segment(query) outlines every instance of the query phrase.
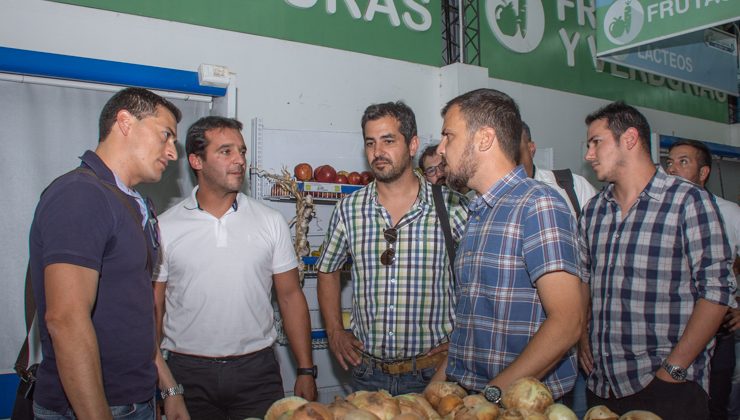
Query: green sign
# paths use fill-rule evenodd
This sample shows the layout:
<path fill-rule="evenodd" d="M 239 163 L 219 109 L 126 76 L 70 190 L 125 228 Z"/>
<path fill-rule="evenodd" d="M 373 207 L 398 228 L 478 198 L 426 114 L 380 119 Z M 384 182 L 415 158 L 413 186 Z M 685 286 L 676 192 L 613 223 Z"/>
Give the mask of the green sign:
<path fill-rule="evenodd" d="M 631 104 L 726 123 L 728 119 L 727 94 L 636 70 L 617 64 L 604 62 L 596 58 L 596 10 L 592 0 L 480 0 L 480 43 L 481 65 L 488 68 L 491 77 L 611 100 L 623 100 Z M 577 124 L 581 121 L 563 121 L 567 124 Z M 736 6 L 740 0 L 731 0 Z M 551 104 L 555 110 L 559 104 Z M 680 0 L 670 0 L 671 4 Z"/>
<path fill-rule="evenodd" d="M 597 52 L 599 56 L 610 54 L 644 44 L 707 28 L 740 19 L 740 2 L 736 0 L 596 0 L 597 38 Z"/>
<path fill-rule="evenodd" d="M 435 66 L 442 65 L 442 55 L 440 51 L 440 0 L 215 0 L 53 0 L 60 2 L 204 26 L 317 45 Z"/>

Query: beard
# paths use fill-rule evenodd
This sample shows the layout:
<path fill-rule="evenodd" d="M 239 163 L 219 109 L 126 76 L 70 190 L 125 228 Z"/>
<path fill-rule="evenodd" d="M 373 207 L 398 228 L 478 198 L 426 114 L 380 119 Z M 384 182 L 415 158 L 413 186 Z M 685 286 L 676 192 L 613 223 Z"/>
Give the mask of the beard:
<path fill-rule="evenodd" d="M 471 140 L 466 146 L 460 159 L 460 167 L 456 169 L 451 168 L 448 160 L 446 176 L 447 185 L 454 190 L 459 191 L 464 191 L 468 189 L 468 183 L 469 181 L 477 171 L 477 162 L 474 161 L 473 156 L 474 147 Z"/>
<path fill-rule="evenodd" d="M 371 169 L 376 180 L 385 183 L 389 183 L 397 180 L 411 164 L 411 157 L 406 155 L 406 158 L 397 165 L 388 159 L 380 158 L 376 158 L 371 165 Z M 375 168 L 374 164 L 380 161 L 385 162 L 386 166 L 384 170 L 379 170 Z"/>

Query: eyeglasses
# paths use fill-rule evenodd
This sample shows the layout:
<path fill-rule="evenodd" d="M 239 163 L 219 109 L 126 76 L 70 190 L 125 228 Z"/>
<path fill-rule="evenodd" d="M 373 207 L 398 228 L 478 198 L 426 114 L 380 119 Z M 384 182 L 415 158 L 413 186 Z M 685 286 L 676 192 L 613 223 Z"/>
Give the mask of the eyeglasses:
<path fill-rule="evenodd" d="M 442 175 L 446 167 L 446 163 L 443 161 L 439 164 L 435 166 L 431 166 L 424 169 L 424 175 L 427 176 L 436 176 L 439 172 L 439 175 Z"/>
<path fill-rule="evenodd" d="M 381 254 L 380 260 L 383 265 L 388 266 L 394 263 L 395 259 L 395 252 L 394 245 L 397 240 L 397 232 L 396 228 L 391 227 L 383 231 L 384 238 L 389 244 L 388 248 Z"/>
<path fill-rule="evenodd" d="M 155 209 L 152 200 L 148 197 L 146 197 L 147 210 L 149 214 L 148 223 L 149 224 L 148 229 L 144 229 L 149 233 L 149 238 L 153 248 L 156 252 L 159 248 L 160 244 L 160 234 L 158 225 L 158 221 Z"/>

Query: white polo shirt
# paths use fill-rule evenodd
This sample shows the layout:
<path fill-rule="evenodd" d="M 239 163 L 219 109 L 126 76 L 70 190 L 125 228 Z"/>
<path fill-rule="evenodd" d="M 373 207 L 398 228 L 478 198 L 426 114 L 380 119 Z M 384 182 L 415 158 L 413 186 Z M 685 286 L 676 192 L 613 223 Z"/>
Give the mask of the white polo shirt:
<path fill-rule="evenodd" d="M 599 192 L 583 177 L 574 173 L 572 175 L 573 179 L 574 189 L 577 198 L 582 209 L 590 199 Z M 534 179 L 542 182 L 552 187 L 563 197 L 572 213 L 575 215 L 574 209 L 566 191 L 558 185 L 554 173 L 550 170 L 536 168 L 535 170 Z"/>
<path fill-rule="evenodd" d="M 195 198 L 196 186 L 190 197 L 173 206 L 160 217 L 162 261 L 154 278 L 161 282 L 167 282 L 162 348 L 176 352 L 213 357 L 240 355 L 260 350 L 272 345 L 276 338 L 271 292 L 273 283 L 272 275 L 282 273 L 297 267 L 297 261 L 288 225 L 279 212 L 242 193 L 238 194 L 236 203 L 220 219 L 200 209 Z"/>
<path fill-rule="evenodd" d="M 721 216 L 723 220 L 723 225 L 726 231 L 727 237 L 734 257 L 740 257 L 740 207 L 737 203 L 729 201 L 715 195 L 714 197 L 715 201 L 719 208 Z"/>

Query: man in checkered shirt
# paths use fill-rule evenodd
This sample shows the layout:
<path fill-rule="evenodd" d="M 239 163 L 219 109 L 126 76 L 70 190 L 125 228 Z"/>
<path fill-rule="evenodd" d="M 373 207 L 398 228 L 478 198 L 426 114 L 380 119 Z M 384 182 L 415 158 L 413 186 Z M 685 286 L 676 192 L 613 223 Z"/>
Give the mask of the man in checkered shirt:
<path fill-rule="evenodd" d="M 729 306 L 734 304 L 735 283 L 730 275 L 731 251 L 723 232 L 717 206 L 705 190 L 690 182 L 667 174 L 652 162 L 650 152 L 650 127 L 644 116 L 634 108 L 621 102 L 614 102 L 586 117 L 588 128 L 588 150 L 585 157 L 600 181 L 609 183 L 585 208 L 579 222 L 581 257 L 590 286 L 592 317 L 590 328 L 582 337 L 579 353 L 581 365 L 589 375 L 587 397 L 589 406 L 604 404 L 617 413 L 638 409 L 651 411 L 666 419 L 705 419 L 709 417 L 707 401 L 710 356 L 714 345 L 714 336 Z"/>

